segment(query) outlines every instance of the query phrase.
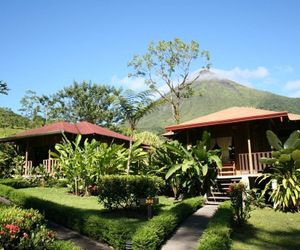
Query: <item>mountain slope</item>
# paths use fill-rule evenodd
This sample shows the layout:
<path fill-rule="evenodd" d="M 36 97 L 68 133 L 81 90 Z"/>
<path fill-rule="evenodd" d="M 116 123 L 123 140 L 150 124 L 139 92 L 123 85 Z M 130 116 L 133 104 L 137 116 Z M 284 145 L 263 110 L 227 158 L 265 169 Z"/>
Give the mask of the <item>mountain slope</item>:
<path fill-rule="evenodd" d="M 277 111 L 288 111 L 292 113 L 300 113 L 300 98 L 291 98 L 274 94 L 266 91 L 262 91 L 250 88 L 226 79 L 211 78 L 199 80 L 193 83 L 193 87 L 195 91 L 194 96 L 184 100 L 181 107 L 181 122 L 224 109 L 234 106 L 244 106 L 253 107 Z M 164 104 L 159 107 L 158 109 L 144 117 L 139 124 L 139 130 L 148 130 L 158 132 L 162 132 L 164 127 L 175 123 L 172 118 L 172 113 L 170 105 Z"/>
<path fill-rule="evenodd" d="M 11 135 L 24 130 L 24 129 L 28 127 L 29 123 L 28 119 L 20 115 L 15 113 L 11 110 L 7 108 L 1 108 L 0 106 L 0 137 L 3 137 Z"/>

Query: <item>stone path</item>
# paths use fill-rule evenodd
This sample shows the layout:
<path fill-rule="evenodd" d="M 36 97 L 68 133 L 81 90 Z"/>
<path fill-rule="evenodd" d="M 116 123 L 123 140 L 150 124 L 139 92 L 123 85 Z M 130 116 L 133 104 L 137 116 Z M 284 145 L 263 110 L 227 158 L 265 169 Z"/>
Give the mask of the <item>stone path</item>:
<path fill-rule="evenodd" d="M 76 232 L 57 224 L 53 222 L 48 222 L 48 228 L 56 232 L 58 240 L 69 240 L 73 242 L 80 247 L 85 250 L 111 250 L 112 248 L 104 244 L 91 239 Z"/>
<path fill-rule="evenodd" d="M 218 207 L 217 205 L 205 205 L 181 223 L 177 230 L 171 238 L 162 246 L 161 250 L 193 250 L 197 247 L 199 239 L 205 228 L 206 228 L 209 221 L 216 211 Z"/>

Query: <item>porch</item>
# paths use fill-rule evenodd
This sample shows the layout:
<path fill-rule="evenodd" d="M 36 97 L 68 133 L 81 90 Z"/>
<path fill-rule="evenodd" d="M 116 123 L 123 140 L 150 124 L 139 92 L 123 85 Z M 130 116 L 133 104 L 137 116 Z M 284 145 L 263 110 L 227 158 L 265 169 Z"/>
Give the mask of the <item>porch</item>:
<path fill-rule="evenodd" d="M 52 174 L 55 172 L 55 167 L 58 166 L 58 161 L 55 159 L 44 159 L 42 165 L 43 165 L 45 169 L 45 173 Z M 33 161 L 29 160 L 25 160 L 24 164 L 23 169 L 22 175 L 24 176 L 28 176 L 32 175 L 33 169 L 36 166 L 33 166 Z"/>
<path fill-rule="evenodd" d="M 224 163 L 222 168 L 218 173 L 218 177 L 240 176 L 247 175 L 254 175 L 256 176 L 262 173 L 263 171 L 267 166 L 266 164 L 262 164 L 259 160 L 263 157 L 268 157 L 268 158 L 272 156 L 272 152 L 271 151 L 267 151 L 263 152 L 259 152 L 243 153 L 238 154 L 237 161 L 238 162 Z"/>

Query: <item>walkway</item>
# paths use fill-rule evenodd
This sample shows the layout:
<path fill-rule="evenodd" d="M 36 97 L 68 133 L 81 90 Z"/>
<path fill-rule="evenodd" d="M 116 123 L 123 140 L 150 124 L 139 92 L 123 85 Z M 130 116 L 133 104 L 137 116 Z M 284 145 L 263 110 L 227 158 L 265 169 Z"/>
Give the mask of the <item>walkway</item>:
<path fill-rule="evenodd" d="M 48 225 L 48 228 L 56 232 L 58 240 L 69 240 L 73 242 L 78 246 L 85 250 L 109 250 L 113 249 L 104 244 L 91 239 L 76 232 L 57 224 L 49 221 L 47 227 Z"/>
<path fill-rule="evenodd" d="M 218 207 L 217 205 L 206 205 L 201 208 L 185 220 L 179 227 L 173 236 L 162 246 L 161 250 L 193 250 L 197 247 L 199 239 L 205 228 L 206 228 L 210 218 L 214 215 Z"/>

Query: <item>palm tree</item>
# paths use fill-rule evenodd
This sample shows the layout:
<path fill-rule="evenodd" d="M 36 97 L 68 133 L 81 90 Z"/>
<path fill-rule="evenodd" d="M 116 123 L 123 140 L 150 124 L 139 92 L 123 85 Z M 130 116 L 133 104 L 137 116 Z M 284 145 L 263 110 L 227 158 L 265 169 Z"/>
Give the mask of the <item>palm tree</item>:
<path fill-rule="evenodd" d="M 152 111 L 157 106 L 157 102 L 152 100 L 152 93 L 148 90 L 137 93 L 131 90 L 127 90 L 124 94 L 119 96 L 118 101 L 120 111 L 123 115 L 126 122 L 128 122 L 130 131 L 130 135 L 132 138 L 137 127 L 138 123 L 142 118 L 144 116 L 148 113 Z M 129 154 L 127 164 L 127 169 L 126 171 L 129 175 L 131 157 L 132 141 L 130 141 L 129 150 Z"/>

